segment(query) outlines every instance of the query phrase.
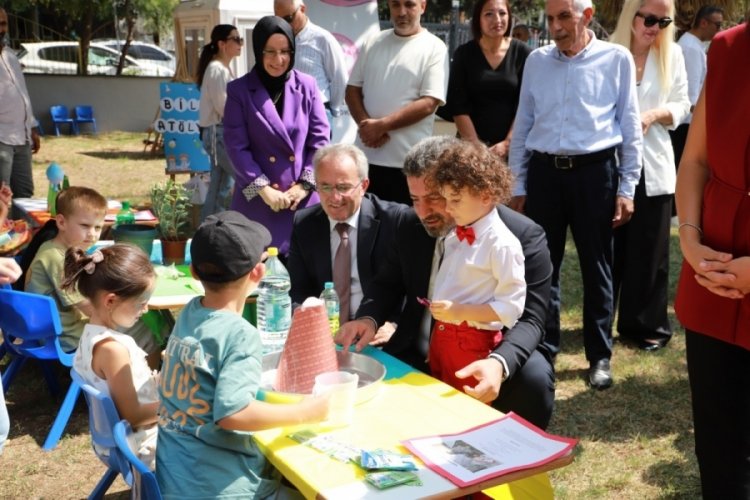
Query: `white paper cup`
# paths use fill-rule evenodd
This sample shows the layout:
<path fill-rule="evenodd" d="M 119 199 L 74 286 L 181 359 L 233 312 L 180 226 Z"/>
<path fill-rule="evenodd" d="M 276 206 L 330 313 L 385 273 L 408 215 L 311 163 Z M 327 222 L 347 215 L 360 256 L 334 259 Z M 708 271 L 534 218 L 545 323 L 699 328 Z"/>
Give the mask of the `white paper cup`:
<path fill-rule="evenodd" d="M 319 395 L 330 394 L 330 404 L 327 418 L 324 423 L 333 426 L 346 426 L 351 424 L 359 377 L 355 374 L 343 371 L 337 371 L 335 372 L 325 372 L 315 377 L 315 383 L 313 389 L 313 395 Z"/>

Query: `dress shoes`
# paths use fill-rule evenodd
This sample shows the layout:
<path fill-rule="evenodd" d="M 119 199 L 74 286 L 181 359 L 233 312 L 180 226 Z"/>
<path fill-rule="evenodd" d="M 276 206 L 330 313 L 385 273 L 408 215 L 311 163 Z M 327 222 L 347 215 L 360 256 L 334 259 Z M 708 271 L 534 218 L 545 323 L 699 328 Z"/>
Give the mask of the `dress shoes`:
<path fill-rule="evenodd" d="M 659 350 L 665 347 L 667 343 L 667 340 L 663 339 L 654 340 L 650 339 L 646 339 L 639 341 L 638 346 L 641 350 L 648 352 L 654 352 Z"/>
<path fill-rule="evenodd" d="M 610 360 L 605 358 L 592 363 L 588 371 L 588 380 L 591 388 L 601 390 L 609 388 L 613 382 L 610 365 Z"/>

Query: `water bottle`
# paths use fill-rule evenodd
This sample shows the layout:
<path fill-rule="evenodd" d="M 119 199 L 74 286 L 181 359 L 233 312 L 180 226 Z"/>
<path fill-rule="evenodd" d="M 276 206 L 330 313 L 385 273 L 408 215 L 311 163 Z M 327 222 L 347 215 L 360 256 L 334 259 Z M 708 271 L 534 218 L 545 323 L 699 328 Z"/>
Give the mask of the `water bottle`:
<path fill-rule="evenodd" d="M 257 324 L 263 346 L 263 354 L 282 350 L 291 324 L 291 299 L 289 293 L 291 287 L 290 276 L 278 257 L 278 249 L 270 246 L 267 251 L 269 256 L 265 264 L 266 270 L 265 274 L 258 286 L 257 313 Z"/>
<path fill-rule="evenodd" d="M 321 294 L 320 297 L 324 302 L 326 309 L 330 330 L 332 335 L 336 334 L 340 325 L 340 313 L 339 304 L 340 304 L 338 295 L 334 288 L 334 284 L 331 282 L 326 282 L 324 285 L 324 289 Z"/>
<path fill-rule="evenodd" d="M 115 228 L 125 224 L 135 224 L 135 217 L 131 209 L 129 201 L 123 201 L 121 208 L 116 215 L 115 222 Z"/>

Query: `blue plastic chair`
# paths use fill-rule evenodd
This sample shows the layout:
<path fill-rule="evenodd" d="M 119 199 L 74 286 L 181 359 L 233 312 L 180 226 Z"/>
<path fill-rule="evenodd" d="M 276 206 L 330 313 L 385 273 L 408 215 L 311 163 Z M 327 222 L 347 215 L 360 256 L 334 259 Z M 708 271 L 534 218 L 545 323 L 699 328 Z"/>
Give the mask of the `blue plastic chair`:
<path fill-rule="evenodd" d="M 3 337 L 3 346 L 13 358 L 2 376 L 3 388 L 6 394 L 12 382 L 22 366 L 29 359 L 36 359 L 42 362 L 43 373 L 52 394 L 57 394 L 60 388 L 50 362 L 57 361 L 68 367 L 72 367 L 74 353 L 66 353 L 60 346 L 59 339 L 62 329 L 57 308 L 51 297 L 8 289 L 0 289 L 0 327 Z M 50 431 L 43 445 L 43 449 L 50 450 L 56 446 L 66 426 L 80 393 L 80 385 L 74 379 L 70 385 Z"/>
<path fill-rule="evenodd" d="M 89 417 L 89 427 L 93 449 L 97 456 L 107 468 L 104 474 L 90 494 L 88 499 L 101 499 L 119 474 L 122 474 L 123 478 L 128 485 L 132 485 L 133 477 L 129 463 L 117 447 L 114 436 L 114 426 L 121 420 L 111 397 L 85 382 L 75 370 L 71 368 L 71 377 L 81 388 L 87 402 Z"/>
<path fill-rule="evenodd" d="M 56 135 L 60 136 L 59 124 L 67 124 L 70 126 L 71 134 L 78 135 L 78 130 L 76 122 L 74 118 L 70 118 L 69 115 L 68 108 L 63 105 L 50 106 L 50 113 Z"/>
<path fill-rule="evenodd" d="M 93 107 L 89 105 L 80 105 L 75 107 L 75 124 L 79 133 L 81 130 L 80 123 L 91 123 L 95 134 L 97 133 L 96 120 L 93 115 Z"/>
<path fill-rule="evenodd" d="M 161 500 L 162 497 L 155 474 L 132 452 L 128 445 L 127 437 L 132 431 L 129 424 L 126 420 L 122 420 L 114 426 L 114 438 L 118 448 L 123 457 L 128 461 L 133 477 L 133 487 L 139 490 L 141 500 Z"/>

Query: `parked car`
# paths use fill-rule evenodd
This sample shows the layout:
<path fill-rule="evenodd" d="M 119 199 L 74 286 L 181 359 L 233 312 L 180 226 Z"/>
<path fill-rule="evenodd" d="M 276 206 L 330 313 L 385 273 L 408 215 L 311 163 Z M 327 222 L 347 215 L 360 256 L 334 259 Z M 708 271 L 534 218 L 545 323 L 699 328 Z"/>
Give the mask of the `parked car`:
<path fill-rule="evenodd" d="M 78 42 L 70 41 L 23 43 L 17 57 L 25 73 L 58 74 L 76 74 L 80 57 L 80 47 Z M 88 58 L 88 75 L 115 75 L 120 56 L 116 50 L 92 42 L 89 47 Z M 161 66 L 138 61 L 127 55 L 122 73 L 122 75 L 167 77 L 172 76 L 174 72 Z"/>
<path fill-rule="evenodd" d="M 176 60 L 174 56 L 157 45 L 138 41 L 132 41 L 128 48 L 127 55 L 135 59 L 140 62 L 163 66 L 169 69 L 174 73 L 176 66 Z M 119 52 L 125 44 L 125 40 L 97 40 L 97 44 L 105 46 Z"/>

